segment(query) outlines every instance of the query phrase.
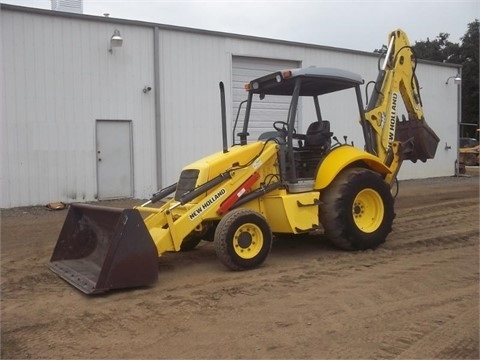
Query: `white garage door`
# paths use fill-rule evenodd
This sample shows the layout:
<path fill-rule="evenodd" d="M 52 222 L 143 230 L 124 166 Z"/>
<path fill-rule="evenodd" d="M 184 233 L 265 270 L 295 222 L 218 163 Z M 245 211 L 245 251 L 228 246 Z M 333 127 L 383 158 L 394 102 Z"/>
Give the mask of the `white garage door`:
<path fill-rule="evenodd" d="M 247 93 L 244 88 L 244 85 L 254 79 L 272 72 L 285 69 L 300 67 L 300 63 L 295 61 L 280 60 L 235 56 L 232 58 L 233 116 L 233 123 L 235 121 L 240 103 L 247 99 Z M 256 102 L 251 112 L 249 126 L 249 141 L 255 141 L 261 133 L 274 130 L 272 125 L 274 121 L 286 121 L 287 119 L 290 101 L 290 97 L 280 96 L 267 96 L 264 100 Z M 239 143 L 238 133 L 241 132 L 246 105 L 245 103 L 242 107 L 235 132 L 234 142 Z M 257 101 L 259 95 L 255 95 Z"/>

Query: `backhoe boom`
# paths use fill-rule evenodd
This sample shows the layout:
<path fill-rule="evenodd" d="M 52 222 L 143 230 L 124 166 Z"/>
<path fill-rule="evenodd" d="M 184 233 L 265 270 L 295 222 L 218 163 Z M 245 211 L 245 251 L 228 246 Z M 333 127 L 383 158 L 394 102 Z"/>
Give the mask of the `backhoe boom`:
<path fill-rule="evenodd" d="M 386 178 L 387 182 L 392 183 L 396 176 L 404 159 L 409 159 L 415 162 L 418 158 L 423 161 L 434 157 L 438 138 L 425 122 L 418 82 L 415 72 L 416 68 L 416 58 L 407 36 L 403 31 L 399 29 L 389 33 L 387 53 L 375 83 L 374 91 L 366 109 L 365 118 L 371 130 L 370 137 L 371 143 L 367 145 L 367 152 L 369 148 L 391 170 L 391 174 Z M 401 98 L 408 115 L 408 120 L 399 121 L 398 115 Z"/>

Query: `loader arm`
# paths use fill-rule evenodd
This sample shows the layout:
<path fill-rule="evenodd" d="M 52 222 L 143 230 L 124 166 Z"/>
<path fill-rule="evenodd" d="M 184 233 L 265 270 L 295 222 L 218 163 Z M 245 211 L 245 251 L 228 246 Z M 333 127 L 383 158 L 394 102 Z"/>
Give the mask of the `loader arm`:
<path fill-rule="evenodd" d="M 362 125 L 366 131 L 366 150 L 377 156 L 391 170 L 391 174 L 387 175 L 386 181 L 391 184 L 394 180 L 404 159 L 409 159 L 415 162 L 419 159 L 423 161 L 434 157 L 438 142 L 438 138 L 425 122 L 418 81 L 415 73 L 416 67 L 416 58 L 407 36 L 403 31 L 399 29 L 389 33 L 387 53 L 375 83 L 374 90 L 365 112 L 365 121 Z M 408 120 L 400 121 L 398 116 L 400 100 L 402 100 L 408 115 Z"/>
<path fill-rule="evenodd" d="M 190 165 L 189 169 L 199 169 L 199 178 L 205 176 L 206 184 L 213 184 L 209 186 L 201 185 L 177 199 L 172 199 L 160 208 L 142 207 L 136 207 L 137 210 L 148 215 L 144 220 L 146 226 L 151 236 L 159 255 L 171 251 L 179 251 L 185 238 L 197 229 L 201 228 L 204 221 L 219 220 L 247 190 L 259 187 L 260 177 L 265 178 L 265 171 L 273 171 L 276 162 L 278 149 L 276 143 L 272 142 L 265 143 L 257 142 L 246 146 L 232 148 L 226 153 L 217 153 Z M 231 164 L 236 161 L 250 164 L 246 166 L 235 166 L 229 170 L 225 170 L 225 164 Z M 207 178 L 208 173 L 212 175 L 219 173 L 226 175 Z"/>

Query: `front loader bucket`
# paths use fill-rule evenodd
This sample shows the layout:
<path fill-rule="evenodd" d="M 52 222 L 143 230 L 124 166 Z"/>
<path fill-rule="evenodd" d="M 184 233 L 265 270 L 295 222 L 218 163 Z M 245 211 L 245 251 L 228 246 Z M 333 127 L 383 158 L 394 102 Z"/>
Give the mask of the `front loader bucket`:
<path fill-rule="evenodd" d="M 74 204 L 70 207 L 50 261 L 50 269 L 79 290 L 87 294 L 101 293 L 113 289 L 136 287 L 150 285 L 158 280 L 158 255 L 157 250 L 138 210 L 132 209 L 122 209 L 82 204 Z"/>
<path fill-rule="evenodd" d="M 419 120 L 415 119 L 413 120 L 397 121 L 396 134 L 395 140 L 398 140 L 405 144 L 404 149 L 404 159 L 414 162 L 418 160 L 424 162 L 428 159 L 433 159 L 440 139 L 438 137 L 435 133 L 428 125 L 424 119 Z"/>

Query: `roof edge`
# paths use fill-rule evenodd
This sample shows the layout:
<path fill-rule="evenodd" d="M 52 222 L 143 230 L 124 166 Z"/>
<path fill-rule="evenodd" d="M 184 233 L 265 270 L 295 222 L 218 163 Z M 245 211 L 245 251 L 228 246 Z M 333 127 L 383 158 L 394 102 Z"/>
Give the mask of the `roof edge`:
<path fill-rule="evenodd" d="M 142 26 L 168 30 L 186 32 L 239 39 L 258 41 L 264 41 L 275 44 L 304 47 L 316 49 L 368 56 L 376 57 L 380 56 L 377 53 L 359 50 L 322 45 L 293 41 L 232 33 L 187 27 L 136 20 L 124 19 L 85 14 L 81 14 L 37 8 L 28 7 L 4 3 L 0 3 L 0 9 L 5 10 L 31 13 L 49 16 L 55 16 L 74 19 L 106 22 L 111 23 Z M 457 68 L 459 69 L 463 66 L 458 64 L 438 62 L 429 60 L 418 59 L 418 63 Z"/>

